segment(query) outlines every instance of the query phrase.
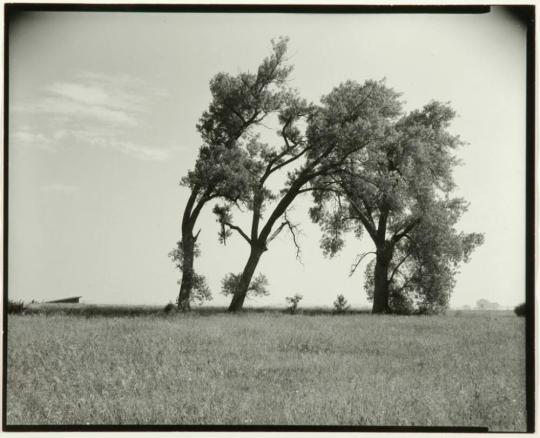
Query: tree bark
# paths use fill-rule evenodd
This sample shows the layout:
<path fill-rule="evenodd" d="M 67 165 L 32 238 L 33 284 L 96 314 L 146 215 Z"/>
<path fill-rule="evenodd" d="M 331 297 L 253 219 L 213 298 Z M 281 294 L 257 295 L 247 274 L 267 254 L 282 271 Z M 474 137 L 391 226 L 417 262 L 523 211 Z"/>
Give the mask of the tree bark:
<path fill-rule="evenodd" d="M 252 245 L 249 257 L 241 276 L 237 290 L 235 291 L 229 307 L 227 311 L 234 312 L 242 310 L 243 304 L 247 294 L 251 281 L 260 259 L 264 250 L 258 246 Z"/>
<path fill-rule="evenodd" d="M 180 311 L 190 311 L 190 304 L 191 292 L 193 287 L 194 273 L 195 243 L 198 236 L 193 236 L 193 231 L 197 217 L 206 200 L 201 199 L 196 203 L 199 192 L 199 188 L 193 188 L 183 213 L 182 224 L 182 230 L 181 247 L 183 256 L 181 269 L 182 275 L 181 284 L 177 304 Z"/>
<path fill-rule="evenodd" d="M 190 300 L 194 277 L 194 259 L 195 239 L 191 230 L 185 230 L 182 234 L 182 240 L 181 242 L 183 254 L 182 267 L 182 276 L 178 300 L 178 309 L 184 312 L 190 311 Z"/>
<path fill-rule="evenodd" d="M 379 250 L 378 248 L 377 252 L 374 276 L 374 281 L 375 285 L 372 312 L 373 314 L 390 313 L 389 302 L 389 290 L 388 273 L 391 259 L 385 250 Z"/>

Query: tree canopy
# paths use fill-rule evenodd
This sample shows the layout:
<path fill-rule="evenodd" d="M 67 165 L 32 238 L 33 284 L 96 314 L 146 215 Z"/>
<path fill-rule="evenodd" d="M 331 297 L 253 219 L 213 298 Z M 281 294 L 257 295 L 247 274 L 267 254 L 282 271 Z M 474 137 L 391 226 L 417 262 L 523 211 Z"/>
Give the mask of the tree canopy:
<path fill-rule="evenodd" d="M 398 94 L 381 83 L 366 82 L 363 86 L 349 81 L 338 88 L 341 96 L 346 96 L 353 101 L 372 100 L 371 88 L 385 96 L 387 105 L 377 124 L 371 123 L 365 125 L 372 138 L 361 151 L 350 155 L 339 172 L 321 176 L 314 182 L 313 191 L 314 206 L 309 210 L 313 221 L 320 224 L 323 234 L 321 245 L 325 255 L 332 256 L 341 250 L 345 243 L 344 232 L 354 231 L 359 238 L 365 230 L 375 245 L 375 259 L 367 266 L 365 287 L 374 303 L 374 312 L 439 311 L 447 305 L 459 262 L 466 261 L 473 248 L 482 242 L 482 235 L 458 233 L 453 228 L 467 207 L 463 199 L 450 197 L 455 186 L 452 173 L 458 162 L 454 154 L 455 149 L 462 144 L 461 140 L 447 131 L 455 114 L 449 105 L 437 102 L 428 103 L 423 109 L 403 114 Z M 349 143 L 364 141 L 365 133 L 355 132 L 347 134 L 340 142 L 340 147 L 347 149 Z M 343 98 L 331 103 L 340 109 L 344 107 Z M 352 268 L 352 272 L 368 253 L 360 255 Z"/>
<path fill-rule="evenodd" d="M 251 248 L 242 273 L 228 275 L 223 282 L 223 293 L 233 296 L 229 310 L 240 311 L 247 293 L 266 293 L 266 278 L 253 276 L 263 253 L 268 250 L 271 242 L 285 229 L 290 232 L 298 254 L 300 250 L 296 237 L 297 226 L 289 218 L 288 213 L 295 200 L 303 193 L 312 192 L 314 204 L 310 211 L 311 219 L 320 225 L 322 232 L 321 246 L 327 256 L 334 256 L 345 245 L 345 233 L 353 231 L 360 239 L 366 232 L 375 245 L 375 259 L 367 265 L 365 287 L 373 303 L 373 312 L 424 312 L 439 311 L 445 308 L 454 285 L 458 267 L 484 239 L 480 234 L 459 232 L 454 228 L 467 207 L 465 200 L 454 196 L 453 170 L 459 162 L 454 151 L 464 143 L 448 130 L 455 114 L 449 104 L 432 101 L 419 110 L 405 112 L 399 94 L 382 81 L 343 82 L 325 95 L 317 105 L 307 102 L 287 82 L 292 67 L 286 64 L 287 38 L 272 43 L 273 53 L 263 60 L 255 73 L 217 74 L 210 83 L 212 101 L 196 125 L 203 141 L 195 166 L 181 182 L 191 190 L 182 221 L 182 239 L 171 255 L 183 273 L 178 306 L 189 308 L 189 302 L 196 294 L 205 296 L 206 282 L 193 268 L 193 260 L 199 253 L 197 239 L 200 232 L 192 233 L 200 211 L 210 200 L 219 199 L 213 210 L 219 224 L 218 240 L 225 245 L 233 233 L 237 233 Z M 272 141 L 264 140 L 256 128 L 270 122 L 274 124 L 276 136 Z M 287 175 L 281 191 L 272 190 L 268 181 L 276 175 Z M 250 217 L 249 228 L 243 228 L 235 220 L 235 211 L 247 212 Z M 353 272 L 368 253 L 360 255 L 352 268 Z"/>
<path fill-rule="evenodd" d="M 181 180 L 181 184 L 189 188 L 191 192 L 185 207 L 182 220 L 182 238 L 170 255 L 182 273 L 178 305 L 183 310 L 189 310 L 193 288 L 200 295 L 206 288 L 204 278 L 194 271 L 194 258 L 201 253 L 196 246 L 200 230 L 194 235 L 194 228 L 202 208 L 212 199 L 223 198 L 234 203 L 249 190 L 250 167 L 251 163 L 245 149 L 241 147 L 252 128 L 258 124 L 267 116 L 281 107 L 286 79 L 292 68 L 284 64 L 287 47 L 287 39 L 283 38 L 272 42 L 272 53 L 262 61 L 255 73 L 245 72 L 235 76 L 225 73 L 218 73 L 210 82 L 212 101 L 199 120 L 197 127 L 203 141 L 194 168 Z"/>

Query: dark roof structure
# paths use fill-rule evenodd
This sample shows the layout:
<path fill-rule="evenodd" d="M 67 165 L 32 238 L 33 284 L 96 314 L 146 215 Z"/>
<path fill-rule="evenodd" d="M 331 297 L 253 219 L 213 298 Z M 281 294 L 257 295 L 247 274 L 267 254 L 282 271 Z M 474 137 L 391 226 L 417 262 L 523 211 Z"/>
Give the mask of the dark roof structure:
<path fill-rule="evenodd" d="M 81 296 L 77 296 L 73 297 L 69 297 L 55 300 L 48 301 L 45 303 L 79 303 L 80 301 Z"/>

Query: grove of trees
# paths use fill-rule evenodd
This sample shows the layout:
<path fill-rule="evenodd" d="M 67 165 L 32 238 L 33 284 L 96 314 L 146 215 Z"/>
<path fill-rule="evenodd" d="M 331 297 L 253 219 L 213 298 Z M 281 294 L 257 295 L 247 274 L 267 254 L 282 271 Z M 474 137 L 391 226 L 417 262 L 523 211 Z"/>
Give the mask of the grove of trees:
<path fill-rule="evenodd" d="M 212 210 L 219 224 L 218 239 L 224 245 L 232 233 L 236 233 L 249 245 L 249 255 L 241 273 L 227 275 L 222 281 L 222 293 L 231 296 L 230 311 L 241 310 L 247 295 L 267 295 L 267 281 L 263 274 L 255 275 L 263 254 L 270 249 L 272 241 L 284 230 L 289 232 L 298 252 L 297 225 L 291 222 L 287 213 L 301 195 L 310 192 L 313 202 L 309 216 L 322 228 L 321 249 L 328 258 L 336 255 L 350 238 L 351 231 L 359 240 L 366 234 L 375 247 L 375 251 L 359 255 L 351 270 L 351 275 L 365 258 L 371 255 L 372 259 L 366 266 L 364 288 L 373 305 L 372 313 L 438 313 L 447 307 L 459 267 L 483 241 L 482 234 L 458 232 L 455 227 L 467 208 L 466 200 L 454 196 L 453 170 L 459 162 L 454 153 L 463 142 L 447 130 L 456 114 L 448 104 L 432 101 L 419 110 L 404 112 L 399 94 L 382 81 L 342 82 L 315 104 L 305 101 L 288 83 L 292 67 L 287 64 L 287 38 L 272 41 L 272 52 L 253 73 L 247 72 L 233 76 L 220 72 L 209 82 L 213 100 L 196 125 L 203 141 L 194 167 L 180 182 L 192 191 L 185 206 L 181 226 L 182 238 L 170 255 L 182 273 L 177 303 L 180 310 L 189 311 L 190 303 L 210 299 L 211 294 L 204 277 L 195 270 L 194 261 L 200 254 L 197 241 L 201 229 L 195 232 L 197 220 L 203 208 L 213 200 L 217 201 Z M 264 123 L 276 125 L 276 135 L 272 142 L 264 141 L 256 128 Z M 234 219 L 236 211 L 250 212 L 250 224 L 243 229 Z M 281 190 L 273 191 L 268 181 L 276 175 L 286 176 Z"/>

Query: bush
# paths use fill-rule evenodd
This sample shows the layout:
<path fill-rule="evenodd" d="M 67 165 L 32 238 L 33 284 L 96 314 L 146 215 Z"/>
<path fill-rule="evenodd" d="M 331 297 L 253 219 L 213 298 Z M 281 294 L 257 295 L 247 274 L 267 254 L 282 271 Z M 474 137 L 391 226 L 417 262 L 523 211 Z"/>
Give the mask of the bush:
<path fill-rule="evenodd" d="M 526 305 L 527 304 L 523 303 L 514 308 L 514 311 L 517 316 L 520 316 L 525 317 L 526 315 Z"/>
<path fill-rule="evenodd" d="M 346 312 L 350 307 L 350 306 L 345 298 L 342 294 L 339 294 L 333 304 L 335 313 L 342 314 Z"/>
<path fill-rule="evenodd" d="M 171 302 L 169 302 L 163 309 L 165 313 L 169 313 L 173 311 L 174 310 L 176 306 Z"/>
<path fill-rule="evenodd" d="M 253 278 L 249 286 L 247 293 L 247 297 L 249 298 L 266 296 L 270 294 L 267 287 L 269 283 L 265 275 L 261 273 L 259 275 Z M 228 273 L 222 280 L 222 288 L 221 293 L 226 296 L 233 295 L 239 286 L 242 274 Z"/>
<path fill-rule="evenodd" d="M 292 314 L 296 314 L 298 311 L 298 303 L 302 300 L 303 296 L 299 294 L 296 294 L 292 297 L 286 297 L 286 300 L 288 304 L 287 311 Z"/>
<path fill-rule="evenodd" d="M 18 301 L 8 300 L 8 304 L 7 309 L 8 314 L 20 314 L 24 313 L 25 307 L 24 302 L 22 301 Z"/>

